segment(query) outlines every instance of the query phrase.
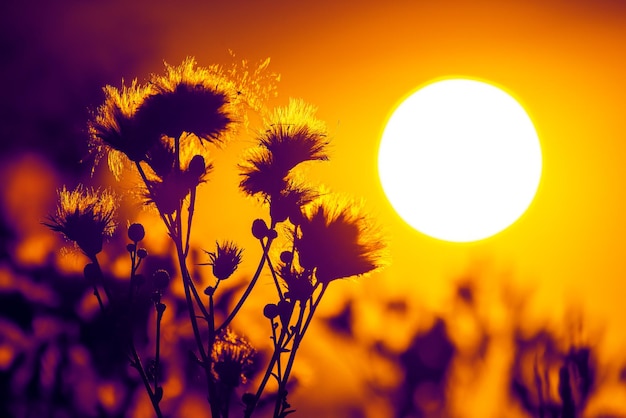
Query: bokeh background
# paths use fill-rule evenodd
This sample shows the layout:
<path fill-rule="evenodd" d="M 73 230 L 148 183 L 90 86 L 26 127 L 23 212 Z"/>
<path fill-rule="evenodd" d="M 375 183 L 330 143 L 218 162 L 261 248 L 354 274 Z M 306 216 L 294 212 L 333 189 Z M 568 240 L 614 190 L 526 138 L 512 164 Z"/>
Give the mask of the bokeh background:
<path fill-rule="evenodd" d="M 109 182 L 106 170 L 98 169 L 92 178 L 86 143 L 86 120 L 103 99 L 102 87 L 163 71 L 163 61 L 175 65 L 194 55 L 201 66 L 247 60 L 251 65 L 270 56 L 270 70 L 281 75 L 277 96 L 268 105 L 284 105 L 293 96 L 316 105 L 332 134 L 331 162 L 309 167 L 307 177 L 339 193 L 363 198 L 389 239 L 390 264 L 380 272 L 359 280 L 338 282 L 320 309 L 321 317 L 304 344 L 293 401 L 299 416 L 396 416 L 505 417 L 530 416 L 516 381 L 526 381 L 533 364 L 519 360 L 526 351 L 539 350 L 533 357 L 552 365 L 552 353 L 583 347 L 591 349 L 595 379 L 584 416 L 626 416 L 626 365 L 624 221 L 626 166 L 624 99 L 626 92 L 626 3 L 606 0 L 386 2 L 328 1 L 104 1 L 20 2 L 9 0 L 0 4 L 0 165 L 2 229 L 0 280 L 2 324 L 0 335 L 1 400 L 6 414 L 20 384 L 30 387 L 43 408 L 56 398 L 41 388 L 60 386 L 54 378 L 64 363 L 60 360 L 69 324 L 90 319 L 86 288 L 71 298 L 65 293 L 80 286 L 81 256 L 60 254 L 62 242 L 39 224 L 54 205 L 55 189 L 63 184 Z M 538 194 L 526 214 L 510 228 L 487 240 L 466 244 L 438 241 L 413 230 L 395 214 L 383 194 L 376 173 L 376 150 L 386 118 L 402 98 L 431 79 L 457 75 L 483 79 L 505 87 L 524 105 L 537 127 L 543 151 L 544 171 Z M 210 221 L 198 226 L 195 244 L 200 247 L 228 237 L 248 244 L 250 221 L 264 212 L 262 206 L 238 193 L 236 164 L 254 136 L 244 133 L 238 142 L 215 154 L 215 176 L 207 187 L 203 210 Z M 84 368 L 60 377 L 91 381 L 91 405 L 71 416 L 148 416 L 140 394 L 121 402 L 121 382 L 103 379 L 91 365 L 96 357 L 79 337 L 67 362 Z M 155 223 L 151 251 L 156 254 L 168 252 L 155 221 L 136 207 L 128 209 L 129 217 Z M 264 333 L 250 328 L 264 301 L 249 305 L 239 327 L 260 340 Z M 110 252 L 110 274 L 123 275 L 123 253 Z M 245 262 L 239 273 L 241 282 L 252 272 Z M 552 396 L 558 398 L 554 376 Z"/>

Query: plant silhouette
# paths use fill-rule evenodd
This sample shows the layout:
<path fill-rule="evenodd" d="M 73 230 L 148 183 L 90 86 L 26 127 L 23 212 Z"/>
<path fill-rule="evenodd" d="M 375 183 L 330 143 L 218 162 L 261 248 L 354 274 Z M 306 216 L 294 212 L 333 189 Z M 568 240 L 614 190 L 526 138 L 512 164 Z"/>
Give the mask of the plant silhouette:
<path fill-rule="evenodd" d="M 273 417 L 284 417 L 296 411 L 288 401 L 291 373 L 300 346 L 327 289 L 334 280 L 366 274 L 381 267 L 384 243 L 360 206 L 298 181 L 293 171 L 303 163 L 328 160 L 326 125 L 315 117 L 316 108 L 300 100 L 290 100 L 287 106 L 265 111 L 262 102 L 273 93 L 276 76 L 267 71 L 268 59 L 254 69 L 225 69 L 219 66 L 200 67 L 189 57 L 178 66 L 165 65 L 165 75 L 152 75 L 144 85 L 135 80 L 128 86 L 104 88 L 105 99 L 89 120 L 90 148 L 96 164 L 105 159 L 115 178 L 122 180 L 124 171 L 139 175 L 138 200 L 158 213 L 173 248 L 177 267 L 170 270 L 149 265 L 150 256 L 143 245 L 155 232 L 136 222 L 127 227 L 128 277 L 125 288 L 107 277 L 108 266 L 100 261 L 103 244 L 119 222 L 116 212 L 120 199 L 114 191 L 79 186 L 73 190 L 60 189 L 58 209 L 43 223 L 72 242 L 89 260 L 83 274 L 98 303 L 102 323 L 94 324 L 94 335 L 113 339 L 138 374 L 157 418 L 167 416 L 163 401 L 169 397 L 163 382 L 167 360 L 163 343 L 171 282 L 180 279 L 184 293 L 184 309 L 194 337 L 190 356 L 203 378 L 211 416 L 227 418 L 234 407 L 242 408 L 244 417 L 251 417 L 259 407 L 273 399 Z M 240 265 L 245 252 L 234 240 L 216 242 L 214 249 L 202 249 L 209 261 L 196 263 L 191 238 L 194 228 L 199 187 L 211 177 L 213 165 L 209 157 L 209 147 L 222 147 L 242 133 L 240 128 L 249 125 L 249 112 L 257 113 L 264 124 L 257 135 L 258 145 L 249 151 L 240 166 L 240 190 L 268 207 L 268 220 L 256 219 L 251 222 L 251 232 L 263 251 L 253 275 L 238 295 L 223 293 L 221 283 L 228 280 Z M 262 367 L 257 351 L 243 335 L 233 329 L 232 324 L 266 269 L 272 275 L 276 297 L 266 302 L 263 311 L 274 350 Z M 210 266 L 214 283 L 199 290 L 192 266 Z M 234 400 L 238 389 L 264 368 L 257 391 L 242 393 L 240 403 Z M 276 258 L 271 248 L 276 241 L 290 243 Z M 270 380 L 275 380 L 276 393 L 268 398 L 263 396 Z M 153 353 L 147 362 L 141 357 L 151 345 Z M 152 326 L 151 339 L 140 329 Z M 226 310 L 223 321 L 217 313 Z M 220 219 L 202 219 L 210 223 Z"/>

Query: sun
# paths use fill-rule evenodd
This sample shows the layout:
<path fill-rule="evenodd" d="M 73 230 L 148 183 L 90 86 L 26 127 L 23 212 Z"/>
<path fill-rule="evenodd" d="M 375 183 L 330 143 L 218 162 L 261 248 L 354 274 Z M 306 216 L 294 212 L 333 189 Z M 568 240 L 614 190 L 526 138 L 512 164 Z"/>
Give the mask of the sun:
<path fill-rule="evenodd" d="M 531 119 L 515 98 L 496 86 L 477 80 L 454 78 L 429 83 L 406 98 L 393 112 L 384 129 L 378 155 L 378 170 L 382 187 L 393 208 L 413 228 L 431 237 L 451 242 L 469 242 L 484 239 L 500 232 L 516 221 L 526 210 L 535 196 L 541 176 L 542 160 L 539 139 Z"/>

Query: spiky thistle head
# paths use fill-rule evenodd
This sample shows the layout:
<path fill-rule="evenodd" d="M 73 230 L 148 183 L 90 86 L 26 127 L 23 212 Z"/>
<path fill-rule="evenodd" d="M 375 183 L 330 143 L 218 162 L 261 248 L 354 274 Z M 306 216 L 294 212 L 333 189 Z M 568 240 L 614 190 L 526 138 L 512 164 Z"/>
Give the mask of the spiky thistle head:
<path fill-rule="evenodd" d="M 150 127 L 155 135 L 159 136 L 163 135 L 173 138 L 180 138 L 183 133 L 192 134 L 201 139 L 210 142 L 220 142 L 223 134 L 234 121 L 234 111 L 231 104 L 236 95 L 236 88 L 233 82 L 218 72 L 202 67 L 197 66 L 194 58 L 188 57 L 178 67 L 165 64 L 166 70 L 164 75 L 152 75 L 150 83 L 155 92 L 147 97 L 138 110 L 136 116 L 139 123 L 143 126 Z"/>
<path fill-rule="evenodd" d="M 242 260 L 243 249 L 237 247 L 237 245 L 230 241 L 227 241 L 222 243 L 216 242 L 216 251 L 214 252 L 204 251 L 209 257 L 211 261 L 200 265 L 211 265 L 212 267 L 213 275 L 219 280 L 224 280 L 230 277 L 236 270 Z"/>
<path fill-rule="evenodd" d="M 48 221 L 43 224 L 55 231 L 60 233 L 67 239 L 75 243 L 88 257 L 92 258 L 101 251 L 104 239 L 112 235 L 116 226 L 115 217 L 117 206 L 117 200 L 112 192 L 96 190 L 79 185 L 76 189 L 69 191 L 65 186 L 58 191 L 58 205 L 55 213 L 47 217 Z"/>
<path fill-rule="evenodd" d="M 147 98 L 155 92 L 151 85 L 141 85 L 135 78 L 129 86 L 125 86 L 122 79 L 122 87 L 118 88 L 108 85 L 104 87 L 105 100 L 92 115 L 91 120 L 87 123 L 90 135 L 90 150 L 95 156 L 95 164 L 99 162 L 101 158 L 107 156 L 109 168 L 118 179 L 126 158 L 133 161 L 140 161 L 145 158 L 147 152 L 159 139 L 159 135 L 154 135 L 152 131 L 138 122 L 136 116 L 138 110 Z"/>
<path fill-rule="evenodd" d="M 266 199 L 276 196 L 282 192 L 288 184 L 287 177 L 294 168 L 303 162 L 329 159 L 326 151 L 328 144 L 326 127 L 324 123 L 315 117 L 316 108 L 300 100 L 291 99 L 287 107 L 280 107 L 274 110 L 265 121 L 265 130 L 258 135 L 259 146 L 249 152 L 249 156 L 241 166 L 243 178 L 240 183 L 241 190 L 250 195 L 262 194 Z"/>
<path fill-rule="evenodd" d="M 327 160 L 328 135 L 325 123 L 316 117 L 317 108 L 299 99 L 290 99 L 287 107 L 279 107 L 274 110 L 265 121 L 266 130 L 259 135 L 259 142 L 283 168 L 287 172 L 302 162 L 316 160 Z"/>
<path fill-rule="evenodd" d="M 360 206 L 349 201 L 326 196 L 308 207 L 301 220 L 299 234 L 295 240 L 295 246 L 298 256 L 299 264 L 306 269 L 315 269 L 315 275 L 318 282 L 327 283 L 336 279 L 357 276 L 370 272 L 384 265 L 384 255 L 385 245 L 373 222 L 363 212 Z"/>

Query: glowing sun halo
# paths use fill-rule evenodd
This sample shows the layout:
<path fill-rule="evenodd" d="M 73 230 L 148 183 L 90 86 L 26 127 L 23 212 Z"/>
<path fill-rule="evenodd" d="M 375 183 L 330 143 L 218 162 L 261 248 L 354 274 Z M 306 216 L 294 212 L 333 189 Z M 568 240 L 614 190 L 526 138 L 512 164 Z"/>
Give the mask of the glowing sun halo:
<path fill-rule="evenodd" d="M 390 202 L 399 215 L 416 230 L 435 238 L 456 242 L 468 242 L 487 238 L 507 228 L 525 212 L 534 197 L 540 180 L 542 161 L 539 140 L 531 120 L 523 108 L 513 97 L 493 85 L 469 79 L 448 79 L 429 84 L 412 94 L 395 109 L 388 121 L 382 136 L 378 158 L 378 167 L 381 184 Z"/>

